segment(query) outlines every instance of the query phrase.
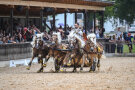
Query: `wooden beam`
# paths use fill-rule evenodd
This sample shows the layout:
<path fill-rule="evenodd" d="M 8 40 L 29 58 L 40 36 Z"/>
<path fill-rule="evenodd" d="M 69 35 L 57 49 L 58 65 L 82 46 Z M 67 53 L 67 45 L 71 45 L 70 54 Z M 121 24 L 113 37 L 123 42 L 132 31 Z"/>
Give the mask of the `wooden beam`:
<path fill-rule="evenodd" d="M 28 29 L 29 23 L 29 8 L 26 8 L 26 26 Z"/>
<path fill-rule="evenodd" d="M 96 31 L 95 32 L 96 24 L 96 12 L 92 12 L 95 14 L 93 14 L 94 22 L 94 34 Z"/>
<path fill-rule="evenodd" d="M 43 32 L 43 8 L 41 8 L 40 13 L 40 31 Z"/>
<path fill-rule="evenodd" d="M 64 17 L 64 26 L 66 32 L 67 30 L 67 14 L 65 10 Z"/>
<path fill-rule="evenodd" d="M 20 0 L 16 1 L 6 0 L 7 1 L 3 0 L 0 0 L 0 4 L 3 5 L 17 5 L 28 6 L 43 7 L 47 7 L 62 8 L 77 9 L 93 10 L 95 10 L 104 11 L 105 9 L 105 7 L 97 6 L 92 6 L 84 5 L 70 4 L 55 3 L 44 2 L 32 1 L 18 1 Z"/>

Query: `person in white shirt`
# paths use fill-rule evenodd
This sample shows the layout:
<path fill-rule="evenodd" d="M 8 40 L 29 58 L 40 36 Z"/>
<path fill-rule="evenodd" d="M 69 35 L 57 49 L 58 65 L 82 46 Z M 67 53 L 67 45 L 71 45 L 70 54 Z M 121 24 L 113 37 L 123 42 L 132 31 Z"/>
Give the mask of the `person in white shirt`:
<path fill-rule="evenodd" d="M 122 33 L 120 30 L 120 27 L 119 27 L 116 33 L 116 39 L 118 39 L 118 36 L 119 38 Z"/>
<path fill-rule="evenodd" d="M 83 37 L 83 33 L 81 29 L 79 27 L 79 23 L 77 23 L 73 26 L 75 26 L 75 30 L 74 28 L 76 34 L 80 36 L 81 37 Z"/>

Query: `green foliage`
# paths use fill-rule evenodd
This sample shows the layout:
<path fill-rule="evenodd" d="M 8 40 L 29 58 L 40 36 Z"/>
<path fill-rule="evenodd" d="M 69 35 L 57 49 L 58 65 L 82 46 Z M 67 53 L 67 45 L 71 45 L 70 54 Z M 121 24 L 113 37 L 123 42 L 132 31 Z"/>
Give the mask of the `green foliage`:
<path fill-rule="evenodd" d="M 120 18 L 119 19 L 122 24 L 123 20 L 125 20 L 128 24 L 132 24 L 135 19 L 135 0 L 115 0 L 115 4 L 114 5 L 110 7 L 106 7 L 105 15 L 105 19 L 108 19 L 114 17 L 114 19 Z"/>

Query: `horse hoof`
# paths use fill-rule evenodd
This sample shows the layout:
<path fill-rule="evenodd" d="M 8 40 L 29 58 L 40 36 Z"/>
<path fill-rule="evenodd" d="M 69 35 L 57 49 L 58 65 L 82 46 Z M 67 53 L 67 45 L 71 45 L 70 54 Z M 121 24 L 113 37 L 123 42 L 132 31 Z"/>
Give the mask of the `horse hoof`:
<path fill-rule="evenodd" d="M 43 70 L 38 70 L 37 73 L 39 73 L 43 72 Z"/>
<path fill-rule="evenodd" d="M 97 64 L 97 67 L 100 67 L 100 64 Z"/>
<path fill-rule="evenodd" d="M 46 64 L 43 64 L 43 67 L 46 67 Z"/>
<path fill-rule="evenodd" d="M 95 72 L 93 70 L 89 70 L 90 73 Z"/>
<path fill-rule="evenodd" d="M 28 70 L 30 70 L 30 67 L 25 68 Z"/>

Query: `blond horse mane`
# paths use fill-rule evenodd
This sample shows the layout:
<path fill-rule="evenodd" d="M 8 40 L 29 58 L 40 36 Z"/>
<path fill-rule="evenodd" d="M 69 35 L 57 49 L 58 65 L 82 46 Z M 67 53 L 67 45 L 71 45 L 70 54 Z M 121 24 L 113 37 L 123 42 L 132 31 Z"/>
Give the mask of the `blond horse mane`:
<path fill-rule="evenodd" d="M 53 35 L 56 35 L 58 40 L 58 43 L 61 44 L 61 40 L 62 41 L 60 32 L 53 32 Z"/>

